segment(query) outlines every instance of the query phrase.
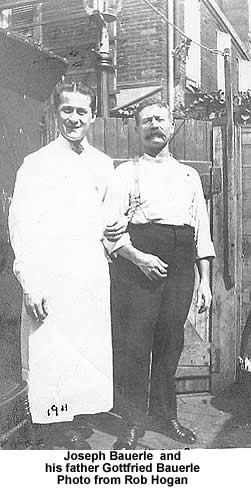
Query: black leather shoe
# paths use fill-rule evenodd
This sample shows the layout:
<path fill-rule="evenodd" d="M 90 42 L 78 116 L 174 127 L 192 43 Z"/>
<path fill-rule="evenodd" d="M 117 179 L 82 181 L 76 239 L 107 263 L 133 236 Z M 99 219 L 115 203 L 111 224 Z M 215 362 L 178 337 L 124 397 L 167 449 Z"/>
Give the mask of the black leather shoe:
<path fill-rule="evenodd" d="M 55 426 L 48 434 L 46 442 L 54 447 L 63 447 L 66 449 L 71 449 L 73 450 L 90 448 L 89 443 L 88 445 L 87 440 L 94 432 L 92 428 L 89 424 L 82 424 L 77 427 L 70 427 L 64 426 L 64 423 L 60 424 L 60 423 Z"/>
<path fill-rule="evenodd" d="M 120 435 L 116 442 L 114 443 L 113 448 L 116 450 L 120 450 L 124 449 L 129 450 L 134 450 L 136 447 L 139 439 L 144 435 L 145 431 L 142 429 L 136 426 L 130 426 L 132 427 L 125 428 Z"/>
<path fill-rule="evenodd" d="M 65 431 L 63 435 L 70 445 L 73 449 L 77 449 L 79 445 L 79 449 L 81 449 L 81 445 L 85 443 L 86 440 L 90 437 L 91 437 L 94 432 L 92 428 L 89 424 L 87 424 L 71 429 L 73 430 L 69 430 Z"/>
<path fill-rule="evenodd" d="M 193 432 L 189 429 L 181 425 L 177 419 L 170 419 L 166 428 L 167 430 L 167 435 L 174 439 L 184 443 L 191 444 L 196 442 L 197 438 L 194 432 Z"/>

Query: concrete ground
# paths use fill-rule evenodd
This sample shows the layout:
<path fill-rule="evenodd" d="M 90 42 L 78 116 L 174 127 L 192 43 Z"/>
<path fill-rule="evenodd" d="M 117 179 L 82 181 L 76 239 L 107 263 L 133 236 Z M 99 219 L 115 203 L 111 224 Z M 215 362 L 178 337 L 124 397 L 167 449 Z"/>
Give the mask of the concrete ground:
<path fill-rule="evenodd" d="M 179 395 L 178 400 L 178 410 L 180 422 L 195 431 L 199 440 L 192 446 L 198 448 L 251 448 L 251 374 L 247 374 L 240 384 L 235 384 L 229 389 L 214 397 L 208 394 L 188 395 Z M 121 419 L 111 414 L 101 414 L 95 417 L 95 425 L 93 433 L 87 440 L 83 437 L 83 430 L 80 425 L 86 420 L 80 416 L 77 422 L 65 431 L 65 435 L 62 431 L 58 436 L 49 437 L 45 438 L 45 446 L 33 449 L 68 449 L 85 450 L 111 449 L 121 426 Z M 137 449 L 147 448 L 152 449 L 183 449 L 185 445 L 171 439 L 157 428 L 152 425 L 146 432 L 144 436 L 139 442 Z M 24 445 L 23 436 L 7 442 L 6 449 L 32 449 Z M 71 439 L 72 436 L 75 440 L 71 448 L 66 441 Z"/>

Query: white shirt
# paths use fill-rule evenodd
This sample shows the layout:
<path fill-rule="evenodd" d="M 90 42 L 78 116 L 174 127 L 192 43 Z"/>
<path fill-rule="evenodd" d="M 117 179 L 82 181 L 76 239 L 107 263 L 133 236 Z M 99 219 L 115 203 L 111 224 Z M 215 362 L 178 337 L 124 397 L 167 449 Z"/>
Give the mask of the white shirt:
<path fill-rule="evenodd" d="M 55 255 L 55 268 L 57 268 L 56 261 L 60 262 L 60 254 L 64 246 L 80 243 L 89 235 L 88 242 L 90 250 L 95 249 L 99 243 L 102 251 L 102 239 L 105 226 L 102 211 L 102 205 L 107 188 L 114 171 L 112 159 L 94 148 L 85 139 L 82 143 L 84 151 L 79 155 L 72 150 L 68 141 L 60 135 L 56 140 L 37 151 L 27 156 L 17 173 L 15 188 L 10 208 L 9 223 L 11 241 L 15 254 L 14 271 L 25 292 L 31 293 L 40 292 L 41 275 L 35 265 L 43 261 L 43 257 Z M 71 261 L 66 253 L 63 258 L 64 264 Z"/>
<path fill-rule="evenodd" d="M 131 221 L 134 224 L 143 224 L 149 222 L 173 225 L 191 225 L 195 231 L 195 240 L 198 259 L 215 255 L 214 247 L 211 239 L 210 232 L 209 220 L 200 177 L 196 170 L 186 165 L 180 163 L 171 156 L 165 147 L 155 158 L 145 154 L 137 160 L 138 170 L 135 170 L 135 162 L 129 161 L 121 164 L 116 170 L 105 200 L 105 210 L 108 224 L 112 224 L 130 210 L 130 195 L 135 195 L 137 173 L 139 182 L 140 205 L 134 209 Z M 130 243 L 130 237 L 128 232 L 114 244 L 106 240 L 105 244 L 110 254 L 124 245 Z"/>

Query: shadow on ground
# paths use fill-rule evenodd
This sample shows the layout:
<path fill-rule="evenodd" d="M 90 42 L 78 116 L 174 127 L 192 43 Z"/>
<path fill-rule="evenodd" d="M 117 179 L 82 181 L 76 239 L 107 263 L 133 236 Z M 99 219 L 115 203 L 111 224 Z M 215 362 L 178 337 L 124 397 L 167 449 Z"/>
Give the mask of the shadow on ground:
<path fill-rule="evenodd" d="M 251 447 L 251 373 L 244 373 L 241 377 L 239 383 L 234 385 L 229 389 L 211 398 L 211 405 L 218 410 L 216 411 L 227 413 L 231 416 L 222 426 L 213 441 L 207 446 L 211 448 L 247 448 Z"/>

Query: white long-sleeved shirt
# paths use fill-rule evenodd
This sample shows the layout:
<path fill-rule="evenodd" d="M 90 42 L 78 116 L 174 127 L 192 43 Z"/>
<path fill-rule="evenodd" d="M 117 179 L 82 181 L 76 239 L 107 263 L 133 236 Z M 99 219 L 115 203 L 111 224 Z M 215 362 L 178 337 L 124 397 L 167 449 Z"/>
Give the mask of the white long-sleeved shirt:
<path fill-rule="evenodd" d="M 122 216 L 130 211 L 130 195 L 134 197 L 136 186 L 135 182 L 138 173 L 140 200 L 140 205 L 132 210 L 133 215 L 131 220 L 132 224 L 143 224 L 149 222 L 173 225 L 191 225 L 195 231 L 195 242 L 198 259 L 216 256 L 210 233 L 209 219 L 201 182 L 198 172 L 192 168 L 177 161 L 164 149 L 155 158 L 145 154 L 136 163 L 129 161 L 121 164 L 115 172 L 104 203 L 107 224 L 112 224 Z M 129 233 L 125 233 L 117 242 L 113 243 L 105 239 L 105 245 L 110 253 L 116 252 L 119 248 L 130 243 Z M 138 170 L 135 170 L 135 165 L 138 165 Z"/>
<path fill-rule="evenodd" d="M 105 226 L 102 211 L 103 200 L 114 171 L 112 159 L 90 145 L 86 139 L 82 142 L 84 151 L 79 155 L 72 150 L 68 141 L 60 135 L 56 140 L 26 157 L 17 174 L 13 198 L 10 206 L 9 219 L 10 238 L 15 255 L 14 272 L 26 293 L 41 296 L 42 275 L 47 271 L 48 261 L 54 257 L 53 270 L 69 263 L 70 268 L 72 259 L 63 251 L 66 244 L 89 243 L 90 253 L 102 239 Z M 83 261 L 87 261 L 83 251 Z"/>

